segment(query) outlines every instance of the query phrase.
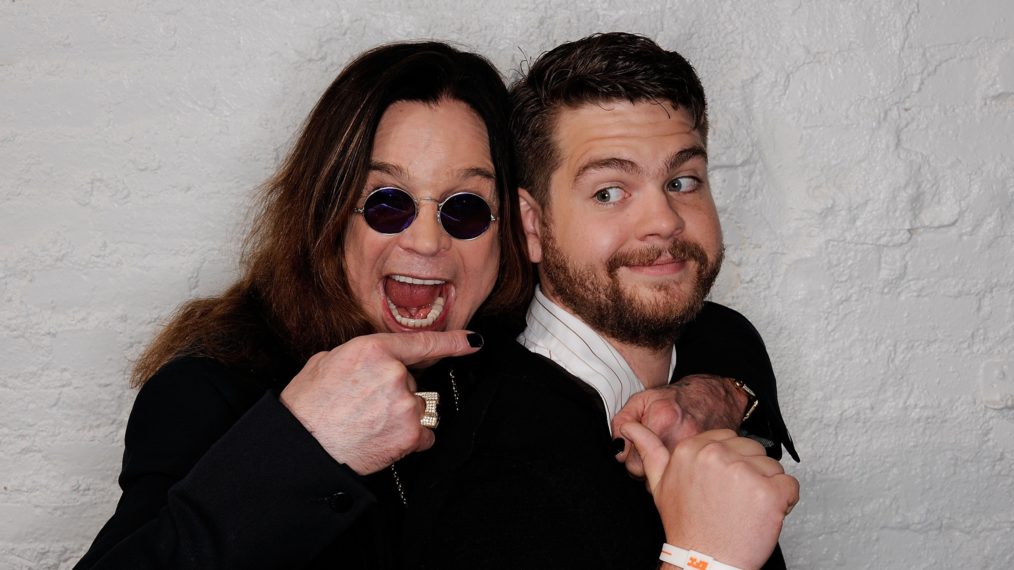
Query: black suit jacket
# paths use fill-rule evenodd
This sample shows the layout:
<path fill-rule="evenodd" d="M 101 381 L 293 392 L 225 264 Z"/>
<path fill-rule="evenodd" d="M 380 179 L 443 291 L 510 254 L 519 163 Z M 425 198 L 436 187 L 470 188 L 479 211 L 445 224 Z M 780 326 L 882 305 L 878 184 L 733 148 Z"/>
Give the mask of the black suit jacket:
<path fill-rule="evenodd" d="M 397 499 L 389 470 L 363 478 L 332 459 L 277 399 L 277 386 L 251 372 L 231 369 L 209 359 L 188 357 L 169 363 L 142 387 L 136 399 L 127 426 L 124 457 L 119 482 L 123 492 L 114 513 L 75 568 L 243 568 L 385 568 L 393 566 L 394 540 L 403 507 Z"/>
<path fill-rule="evenodd" d="M 403 566 L 413 568 L 656 568 L 664 534 L 650 494 L 615 461 L 611 435 L 600 398 L 593 390 L 551 361 L 528 351 L 511 339 L 493 338 L 485 345 L 464 411 L 452 420 L 432 451 L 426 454 L 406 521 Z M 776 403 L 775 381 L 763 342 L 750 323 L 735 311 L 710 302 L 677 343 L 676 379 L 693 372 L 709 372 L 743 379 L 758 395 L 762 405 L 748 426 L 754 435 L 777 444 L 768 447 L 770 456 L 780 457 L 782 444 L 796 457 Z M 764 568 L 785 568 L 781 553 L 778 549 Z"/>
<path fill-rule="evenodd" d="M 389 469 L 364 478 L 334 461 L 276 398 L 286 379 L 265 378 L 254 371 L 233 369 L 208 359 L 189 357 L 170 362 L 139 391 L 128 422 L 120 481 L 123 492 L 114 513 L 76 568 L 390 568 L 400 565 L 454 568 L 456 558 L 435 559 L 426 552 L 446 529 L 432 514 L 450 512 L 479 494 L 488 511 L 505 521 L 497 536 L 485 536 L 480 526 L 459 525 L 460 537 L 448 546 L 495 544 L 479 567 L 497 567 L 499 552 L 537 552 L 545 546 L 546 557 L 527 567 L 570 567 L 574 559 L 557 555 L 584 546 L 624 561 L 614 568 L 644 567 L 620 556 L 656 558 L 661 538 L 650 533 L 657 518 L 648 496 L 611 462 L 608 434 L 601 412 L 589 411 L 589 396 L 578 383 L 560 383 L 553 388 L 531 384 L 530 356 L 539 370 L 560 372 L 552 364 L 528 353 L 506 336 L 487 331 L 488 346 L 475 356 L 441 362 L 419 380 L 420 388 L 441 391 L 443 423 L 437 433 L 438 446 L 429 452 L 411 456 L 397 466 L 410 494 L 407 510 L 399 501 Z M 632 542 L 603 540 L 601 533 L 589 535 L 574 531 L 588 525 L 570 518 L 577 512 L 593 521 L 629 520 L 630 529 L 646 529 Z M 488 487 L 455 486 L 486 466 L 508 481 L 496 494 Z M 453 397 L 445 379 L 448 366 L 458 371 L 465 397 L 460 414 L 446 405 Z M 587 480 L 569 460 L 588 456 L 605 457 L 603 473 Z M 569 450 L 561 447 L 558 434 L 513 430 L 529 424 L 566 435 Z M 565 406 L 552 410 L 526 394 L 526 387 Z M 513 384 L 515 366 L 521 379 Z M 490 440 L 505 447 L 488 447 Z"/>

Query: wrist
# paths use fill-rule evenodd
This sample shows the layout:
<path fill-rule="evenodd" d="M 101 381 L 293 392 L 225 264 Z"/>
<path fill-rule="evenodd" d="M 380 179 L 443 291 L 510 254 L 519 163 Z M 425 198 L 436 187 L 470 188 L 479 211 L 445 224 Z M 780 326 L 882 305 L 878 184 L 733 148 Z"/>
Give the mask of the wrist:
<path fill-rule="evenodd" d="M 731 377 L 726 380 L 732 382 L 739 394 L 745 398 L 745 404 L 742 409 L 742 415 L 740 420 L 740 424 L 747 421 L 758 408 L 759 400 L 753 390 L 742 381 Z"/>
<path fill-rule="evenodd" d="M 663 543 L 659 560 L 663 562 L 662 568 L 669 566 L 686 570 L 741 570 L 735 567 L 716 560 L 710 556 L 693 550 L 687 550 L 667 543 Z"/>

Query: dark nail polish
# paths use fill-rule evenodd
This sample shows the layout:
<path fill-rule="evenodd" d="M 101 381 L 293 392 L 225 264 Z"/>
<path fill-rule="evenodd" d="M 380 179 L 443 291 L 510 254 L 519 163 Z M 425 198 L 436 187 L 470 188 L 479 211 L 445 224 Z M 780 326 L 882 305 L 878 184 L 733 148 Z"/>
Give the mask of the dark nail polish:
<path fill-rule="evenodd" d="M 617 438 L 612 441 L 614 452 L 617 455 L 623 452 L 625 448 L 625 440 L 622 438 Z"/>
<path fill-rule="evenodd" d="M 477 348 L 481 348 L 484 344 L 484 340 L 481 334 L 475 333 L 469 333 L 466 338 L 468 343 L 470 347 Z"/>

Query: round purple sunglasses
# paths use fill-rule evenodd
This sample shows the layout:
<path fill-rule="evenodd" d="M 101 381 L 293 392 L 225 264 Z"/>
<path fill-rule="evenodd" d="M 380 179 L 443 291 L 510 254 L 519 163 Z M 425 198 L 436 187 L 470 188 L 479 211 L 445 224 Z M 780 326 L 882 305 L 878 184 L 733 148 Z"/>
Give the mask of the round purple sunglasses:
<path fill-rule="evenodd" d="M 374 230 L 383 234 L 397 234 L 407 229 L 416 218 L 419 201 L 430 201 L 437 202 L 437 219 L 446 233 L 455 239 L 470 240 L 479 237 L 497 220 L 485 199 L 478 195 L 470 192 L 455 193 L 439 202 L 432 198 L 415 198 L 404 190 L 394 187 L 382 187 L 373 191 L 368 195 L 362 208 L 355 208 L 353 212 L 363 215 L 365 222 Z"/>

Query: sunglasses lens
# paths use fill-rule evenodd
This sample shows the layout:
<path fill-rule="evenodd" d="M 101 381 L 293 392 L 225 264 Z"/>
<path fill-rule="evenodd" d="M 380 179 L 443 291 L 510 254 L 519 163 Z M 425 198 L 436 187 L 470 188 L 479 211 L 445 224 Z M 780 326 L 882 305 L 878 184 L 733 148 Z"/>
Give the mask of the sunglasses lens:
<path fill-rule="evenodd" d="M 441 209 L 440 220 L 445 231 L 454 238 L 461 239 L 473 239 L 485 232 L 491 224 L 492 213 L 489 206 L 485 200 L 477 195 L 469 193 L 462 193 L 451 197 L 444 203 Z"/>
<path fill-rule="evenodd" d="M 405 230 L 413 222 L 416 212 L 415 203 L 407 193 L 397 188 L 381 188 L 370 194 L 365 203 L 363 209 L 364 219 L 371 228 L 379 233 L 390 234 L 395 234 Z"/>

